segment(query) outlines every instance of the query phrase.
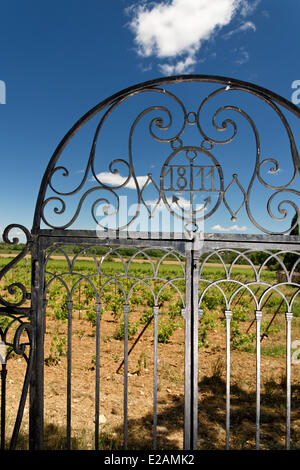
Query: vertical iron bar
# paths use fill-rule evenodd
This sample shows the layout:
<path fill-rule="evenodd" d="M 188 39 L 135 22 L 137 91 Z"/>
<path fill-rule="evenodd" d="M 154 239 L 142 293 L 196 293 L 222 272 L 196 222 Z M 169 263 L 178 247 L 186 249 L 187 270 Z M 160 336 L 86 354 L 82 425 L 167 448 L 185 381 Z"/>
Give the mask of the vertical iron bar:
<path fill-rule="evenodd" d="M 225 311 L 226 325 L 226 450 L 230 449 L 229 448 L 230 428 L 230 325 L 232 316 L 232 312 L 228 310 Z"/>
<path fill-rule="evenodd" d="M 290 448 L 290 437 L 291 415 L 291 325 L 293 316 L 293 312 L 286 312 L 285 317 L 286 315 L 286 385 L 287 389 L 286 396 L 286 449 L 289 450 Z"/>
<path fill-rule="evenodd" d="M 2 363 L 1 376 L 1 450 L 5 450 L 5 443 L 6 431 L 5 427 L 6 419 L 6 382 L 7 372 L 6 363 Z"/>
<path fill-rule="evenodd" d="M 68 313 L 68 338 L 67 343 L 68 341 L 67 364 L 67 449 L 70 450 L 71 448 L 71 389 L 72 383 L 71 385 L 72 363 L 72 318 L 73 302 L 69 300 L 67 303 Z"/>
<path fill-rule="evenodd" d="M 44 251 L 40 245 L 40 240 L 38 236 L 33 235 L 31 254 L 31 322 L 33 329 L 34 344 L 33 351 L 33 373 L 31 374 L 30 385 L 29 414 L 29 450 L 42 450 L 44 439 L 44 345 L 45 323 L 45 309 L 44 294 L 45 272 L 44 261 L 45 263 Z"/>
<path fill-rule="evenodd" d="M 159 309 L 158 305 L 153 307 L 154 327 L 154 351 L 153 356 L 154 366 L 153 389 L 153 450 L 157 450 L 157 393 L 158 371 L 158 315 Z"/>
<path fill-rule="evenodd" d="M 262 312 L 257 310 L 255 314 L 256 322 L 256 450 L 259 450 L 260 446 L 260 412 L 261 390 L 261 345 L 260 336 L 261 328 Z"/>
<path fill-rule="evenodd" d="M 128 324 L 129 308 L 129 304 L 124 304 L 123 308 L 124 314 L 124 450 L 127 450 L 128 440 Z"/>
<path fill-rule="evenodd" d="M 149 326 L 153 319 L 153 316 L 149 318 L 149 319 L 139 334 L 136 338 L 128 351 L 128 357 L 132 351 L 144 333 Z M 119 372 L 122 367 L 124 363 L 124 359 L 123 359 L 118 367 L 118 368 L 115 373 L 119 373 Z"/>
<path fill-rule="evenodd" d="M 266 337 L 268 336 L 267 333 L 275 318 L 279 312 L 281 307 L 284 302 L 284 299 L 282 299 L 278 307 L 272 317 L 264 332 L 261 336 L 261 341 Z"/>
<path fill-rule="evenodd" d="M 192 355 L 191 342 L 191 312 L 192 308 L 191 305 L 192 299 L 191 295 L 192 271 L 192 257 L 191 250 L 188 249 L 188 242 L 186 242 L 186 280 L 185 293 L 186 297 L 185 301 L 186 305 L 185 314 L 185 361 L 184 378 L 185 376 L 184 385 L 184 450 L 191 450 L 191 402 L 192 382 L 191 359 Z"/>
<path fill-rule="evenodd" d="M 271 292 L 261 307 L 261 312 L 265 306 L 270 298 L 272 297 L 273 293 Z M 255 317 L 249 326 L 246 331 L 246 335 L 249 332 L 252 326 L 255 321 Z M 260 288 L 258 288 L 254 293 L 254 295 L 255 297 L 258 292 Z M 253 298 L 254 297 L 251 297 L 251 301 Z M 264 336 L 263 334 L 262 337 Z"/>
<path fill-rule="evenodd" d="M 192 330 L 191 334 L 192 340 L 192 363 L 193 371 L 192 375 L 193 379 L 192 388 L 192 392 L 193 396 L 192 401 L 192 424 L 193 422 L 192 436 L 193 436 L 191 450 L 197 450 L 198 432 L 198 351 L 199 347 L 198 343 L 198 339 L 199 315 L 198 297 L 199 281 L 199 253 L 194 248 L 193 252 L 192 277 L 193 284 L 192 285 L 192 325 L 191 323 Z"/>
<path fill-rule="evenodd" d="M 198 281 L 199 275 L 198 271 L 199 251 L 197 247 L 198 238 L 186 243 L 186 299 L 185 322 L 185 415 L 184 438 L 184 450 L 197 450 L 198 425 L 198 321 Z"/>
<path fill-rule="evenodd" d="M 96 350 L 95 383 L 95 450 L 99 450 L 99 416 L 100 408 L 99 410 L 100 394 L 100 328 L 101 306 L 101 302 L 96 302 L 95 310 L 96 312 Z"/>
<path fill-rule="evenodd" d="M 31 324 L 30 327 L 27 331 L 31 337 L 30 340 L 30 350 L 29 355 L 27 361 L 27 366 L 20 400 L 16 419 L 15 424 L 13 431 L 9 448 L 9 450 L 15 450 L 19 433 L 25 405 L 29 383 L 30 378 L 32 370 L 32 353 L 34 346 L 34 337 L 31 336 Z"/>
<path fill-rule="evenodd" d="M 198 321 L 201 327 L 201 318 L 203 317 L 203 313 L 204 313 L 202 308 L 200 308 L 202 309 L 198 308 Z M 198 416 L 197 418 L 197 424 L 198 422 Z M 199 331 L 198 329 L 198 333 L 199 335 Z"/>

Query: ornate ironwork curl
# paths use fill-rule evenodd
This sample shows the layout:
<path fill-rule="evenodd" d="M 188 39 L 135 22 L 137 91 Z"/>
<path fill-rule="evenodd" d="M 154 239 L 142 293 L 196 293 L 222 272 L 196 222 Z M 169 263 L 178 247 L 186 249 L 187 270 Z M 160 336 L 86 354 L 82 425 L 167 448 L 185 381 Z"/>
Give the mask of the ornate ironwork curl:
<path fill-rule="evenodd" d="M 237 175 L 234 175 L 238 184 L 244 195 L 243 203 L 236 213 L 234 214 L 224 198 L 224 203 L 228 210 L 232 216 L 232 220 L 236 221 L 236 215 L 245 203 L 248 216 L 254 226 L 258 228 L 263 232 L 271 234 L 275 232 L 269 230 L 257 222 L 256 218 L 253 214 L 250 203 L 250 198 L 255 180 L 258 180 L 263 187 L 278 191 L 269 198 L 267 205 L 267 213 L 273 220 L 280 221 L 285 220 L 289 212 L 281 209 L 283 203 L 287 203 L 294 208 L 299 221 L 299 212 L 296 205 L 291 201 L 283 201 L 278 204 L 278 211 L 283 214 L 282 218 L 276 218 L 270 208 L 270 205 L 275 195 L 289 190 L 300 197 L 300 191 L 288 187 L 295 181 L 300 168 L 300 160 L 293 134 L 286 118 L 282 112 L 272 99 L 264 94 L 258 93 L 240 86 L 231 86 L 231 85 L 219 89 L 213 92 L 204 99 L 199 108 L 197 114 L 197 124 L 199 131 L 206 141 L 211 143 L 211 145 L 224 145 L 233 141 L 237 134 L 237 124 L 231 119 L 226 119 L 222 121 L 221 126 L 216 123 L 217 116 L 222 112 L 231 110 L 237 112 L 249 122 L 255 137 L 256 147 L 256 152 L 255 167 L 247 190 L 245 191 L 237 178 Z M 231 124 L 233 131 L 232 135 L 226 139 L 222 140 L 216 140 L 206 134 L 201 126 L 200 114 L 208 101 L 221 93 L 237 90 L 245 91 L 256 96 L 257 98 L 261 99 L 273 109 L 278 115 L 289 138 L 291 155 L 294 168 L 293 175 L 287 183 L 280 185 L 272 185 L 266 181 L 261 174 L 261 167 L 267 163 L 273 164 L 269 172 L 274 175 L 279 169 L 279 162 L 273 158 L 267 158 L 260 162 L 260 141 L 258 131 L 253 121 L 247 113 L 240 108 L 231 105 L 223 106 L 216 111 L 212 118 L 213 127 L 219 132 L 225 132 Z M 291 229 L 289 228 L 276 233 L 280 234 L 288 233 Z M 226 189 L 224 195 L 229 188 L 230 184 Z"/>
<path fill-rule="evenodd" d="M 30 354 L 26 355 L 26 347 L 29 346 L 30 351 L 32 347 L 33 335 L 32 326 L 28 320 L 28 317 L 23 315 L 16 315 L 6 312 L 0 312 L 0 318 L 6 317 L 11 319 L 4 329 L 0 325 L 0 331 L 1 341 L 6 345 L 7 349 L 6 355 L 3 362 L 7 362 L 8 358 L 13 352 L 18 355 L 23 356 L 27 363 L 28 362 Z M 28 336 L 28 342 L 21 342 L 22 336 L 25 331 Z M 11 341 L 9 339 L 9 335 L 11 331 L 14 331 L 14 335 Z M 20 323 L 15 330 L 13 330 L 15 323 Z M 25 318 L 28 321 L 24 321 Z"/>
<path fill-rule="evenodd" d="M 219 192 L 219 202 L 223 201 L 234 222 L 244 206 L 249 219 L 256 228 L 266 233 L 286 234 L 291 228 L 274 231 L 258 222 L 255 212 L 251 206 L 254 183 L 258 182 L 262 187 L 273 191 L 267 202 L 267 213 L 272 222 L 283 222 L 290 215 L 283 207 L 287 202 L 300 218 L 294 202 L 285 200 L 278 203 L 277 210 L 282 217 L 276 217 L 270 207 L 274 197 L 288 191 L 298 197 L 300 193 L 298 189 L 291 187 L 300 171 L 300 158 L 292 131 L 288 121 L 280 106 L 300 117 L 300 112 L 294 105 L 283 98 L 267 90 L 249 83 L 224 77 L 193 75 L 189 76 L 168 77 L 144 83 L 123 91 L 107 99 L 95 107 L 77 122 L 58 146 L 49 164 L 43 179 L 36 208 L 33 230 L 38 230 L 41 221 L 51 228 L 65 229 L 71 227 L 80 215 L 83 204 L 89 194 L 99 190 L 109 192 L 117 201 L 116 208 L 105 195 L 93 202 L 91 211 L 92 219 L 98 224 L 95 214 L 96 207 L 102 202 L 106 204 L 106 210 L 114 206 L 113 216 L 120 212 L 120 189 L 126 189 L 128 184 L 135 188 L 136 212 L 129 220 L 117 229 L 126 230 L 139 215 L 142 205 L 146 207 L 150 218 L 152 213 L 145 202 L 143 195 L 145 188 L 152 184 L 158 193 L 157 204 L 162 202 L 172 215 L 184 220 L 186 226 L 192 223 L 194 231 L 199 229 L 198 221 L 208 218 L 216 212 L 220 204 L 216 205 L 204 214 L 196 213 L 192 204 L 190 211 L 177 212 L 167 198 L 166 189 L 153 178 L 152 174 L 148 172 L 148 179 L 141 188 L 137 178 L 132 147 L 133 140 L 137 126 L 150 113 L 158 114 L 150 120 L 148 132 L 152 139 L 162 144 L 170 144 L 173 151 L 179 151 L 184 148 L 185 131 L 187 126 L 195 126 L 203 140 L 199 147 L 188 146 L 196 151 L 200 149 L 213 152 L 214 146 L 230 144 L 236 138 L 238 131 L 237 122 L 228 117 L 218 122 L 220 115 L 229 111 L 238 114 L 248 122 L 252 130 L 256 144 L 256 154 L 254 160 L 254 168 L 247 187 L 242 186 L 240 175 L 234 173 L 234 179 L 223 187 L 211 190 Z M 203 129 L 203 112 L 208 103 L 219 96 L 223 95 L 229 98 L 237 91 L 255 96 L 270 108 L 280 120 L 290 143 L 290 151 L 293 168 L 293 174 L 285 184 L 270 184 L 262 174 L 262 168 L 270 164 L 270 175 L 279 170 L 279 161 L 275 158 L 267 158 L 260 160 L 260 140 L 257 128 L 252 117 L 239 106 L 229 104 L 218 108 L 212 115 L 212 124 L 217 133 L 233 130 L 230 135 L 221 140 L 209 136 Z M 179 130 L 165 137 L 161 134 L 171 130 L 175 119 L 173 113 L 167 106 L 156 103 L 142 110 L 133 121 L 128 134 L 128 157 L 113 159 L 108 166 L 109 174 L 120 175 L 117 165 L 122 165 L 126 170 L 126 176 L 122 176 L 121 182 L 106 184 L 95 168 L 95 155 L 97 143 L 99 144 L 101 131 L 108 119 L 126 101 L 130 102 L 131 97 L 151 95 L 162 95 L 176 104 L 183 118 Z M 78 130 L 93 117 L 103 112 L 95 132 L 91 149 L 82 180 L 76 187 L 69 191 L 60 190 L 55 187 L 52 180 L 55 174 L 60 173 L 66 178 L 70 176 L 70 170 L 62 165 L 56 165 L 66 146 Z M 183 100 L 172 92 L 166 89 L 165 85 L 184 82 L 213 83 L 222 85 L 204 97 L 196 110 L 187 110 Z M 88 190 L 81 196 L 73 215 L 67 223 L 59 225 L 50 222 L 45 214 L 45 209 L 51 201 L 59 203 L 53 209 L 53 215 L 60 216 L 66 213 L 66 197 L 74 195 L 82 191 L 90 173 L 98 185 Z M 226 197 L 234 182 L 238 185 L 244 200 L 237 210 L 233 210 Z M 203 187 L 195 188 L 196 180 L 183 190 L 190 192 L 191 202 L 196 192 L 200 194 L 208 190 Z M 214 158 L 214 167 L 222 171 L 220 163 Z M 55 194 L 46 197 L 47 188 Z M 162 176 L 167 164 L 162 165 Z M 179 198 L 174 194 L 174 204 Z M 174 191 L 182 190 L 182 186 Z M 101 229 L 107 228 L 100 224 Z"/>
<path fill-rule="evenodd" d="M 14 229 L 18 229 L 22 231 L 26 237 L 26 241 L 25 246 L 21 252 L 0 271 L 0 280 L 18 263 L 24 258 L 29 251 L 32 239 L 31 240 L 31 235 L 27 228 L 21 225 L 17 224 L 9 224 L 5 229 L 3 233 L 3 241 L 8 244 L 14 245 L 19 243 L 19 239 L 15 236 L 11 241 L 9 237 L 10 232 Z M 13 302 L 5 300 L 1 294 L 0 296 L 0 303 L 6 307 L 19 307 L 25 303 L 30 298 L 30 294 L 22 283 L 18 282 L 14 282 L 7 287 L 8 292 L 12 295 L 16 295 L 21 293 L 21 299 Z"/>
<path fill-rule="evenodd" d="M 9 319 L 5 327 L 0 327 L 0 334 L 2 345 L 6 346 L 5 356 L 1 358 L 2 367 L 1 372 L 2 391 L 1 400 L 1 450 L 5 449 L 6 433 L 5 423 L 6 415 L 6 383 L 7 369 L 6 365 L 9 358 L 13 353 L 23 357 L 27 363 L 26 367 L 19 405 L 11 438 L 9 448 L 10 450 L 14 450 L 16 447 L 25 406 L 26 399 L 28 394 L 29 385 L 32 372 L 33 362 L 33 354 L 35 341 L 34 339 L 33 328 L 25 315 L 16 315 L 3 311 L 0 314 L 2 319 L 6 317 Z M 14 332 L 13 338 L 10 341 L 9 336 L 12 331 Z M 26 333 L 28 340 L 23 339 L 23 334 Z M 16 323 L 20 324 L 14 329 Z"/>

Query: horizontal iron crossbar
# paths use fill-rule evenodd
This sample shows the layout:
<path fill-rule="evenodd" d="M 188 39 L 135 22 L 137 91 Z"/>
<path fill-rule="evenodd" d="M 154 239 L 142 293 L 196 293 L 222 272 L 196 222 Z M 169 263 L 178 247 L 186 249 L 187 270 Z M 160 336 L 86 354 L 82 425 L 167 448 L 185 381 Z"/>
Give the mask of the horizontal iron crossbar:
<path fill-rule="evenodd" d="M 122 244 L 132 246 L 145 245 L 153 247 L 168 244 L 169 246 L 176 245 L 177 248 L 185 243 L 195 245 L 195 249 L 202 244 L 207 248 L 212 248 L 216 249 L 223 248 L 252 248 L 258 251 L 265 249 L 277 249 L 300 250 L 300 236 L 288 235 L 272 235 L 250 234 L 221 234 L 213 233 L 197 234 L 194 239 L 185 238 L 181 232 L 173 235 L 163 233 L 151 234 L 153 238 L 149 238 L 149 232 L 136 232 L 132 238 L 127 238 L 126 234 L 114 232 L 101 233 L 101 236 L 93 230 L 41 230 L 34 237 L 43 237 L 45 245 L 55 242 L 61 242 L 69 244 L 95 243 L 98 239 L 100 241 L 96 244 L 106 244 L 117 245 Z"/>

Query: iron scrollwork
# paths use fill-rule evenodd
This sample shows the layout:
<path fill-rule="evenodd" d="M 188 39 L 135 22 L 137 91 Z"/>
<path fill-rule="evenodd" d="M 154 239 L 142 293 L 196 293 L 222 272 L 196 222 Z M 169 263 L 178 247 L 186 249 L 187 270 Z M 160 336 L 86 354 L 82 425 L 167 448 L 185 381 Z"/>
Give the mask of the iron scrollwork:
<path fill-rule="evenodd" d="M 31 235 L 27 228 L 21 225 L 17 224 L 11 224 L 6 227 L 4 231 L 2 236 L 4 242 L 11 245 L 15 245 L 19 243 L 19 239 L 15 237 L 10 241 L 9 234 L 13 229 L 17 229 L 24 233 L 26 240 L 25 246 L 19 254 L 6 265 L 2 269 L 0 272 L 0 282 L 4 277 L 4 276 L 26 256 L 30 249 L 31 239 Z M 14 282 L 7 287 L 8 294 L 15 295 L 16 299 L 13 301 L 9 301 L 5 299 L 1 294 L 0 296 L 0 303 L 6 307 L 20 307 L 30 298 L 30 294 L 24 284 L 18 282 Z M 21 298 L 17 299 L 18 295 Z"/>
<path fill-rule="evenodd" d="M 231 119 L 226 119 L 222 121 L 221 126 L 217 124 L 216 119 L 219 113 L 229 110 L 236 112 L 245 118 L 249 123 L 255 137 L 256 148 L 255 167 L 248 186 L 245 190 L 238 179 L 238 175 L 234 173 L 232 182 L 227 187 L 224 192 L 224 203 L 231 215 L 234 222 L 238 213 L 245 204 L 248 216 L 254 226 L 263 232 L 271 234 L 276 232 L 271 231 L 259 224 L 256 220 L 251 207 L 250 201 L 254 183 L 257 180 L 264 187 L 274 191 L 267 201 L 267 212 L 271 219 L 278 221 L 282 221 L 287 218 L 288 212 L 283 206 L 285 203 L 294 209 L 296 216 L 294 225 L 285 230 L 276 233 L 284 234 L 295 228 L 299 222 L 299 208 L 292 200 L 284 200 L 279 202 L 277 208 L 281 216 L 277 218 L 272 210 L 271 206 L 274 198 L 286 192 L 290 192 L 300 197 L 300 191 L 290 187 L 295 181 L 298 173 L 300 173 L 300 159 L 293 133 L 286 117 L 279 107 L 271 97 L 266 94 L 244 88 L 243 86 L 230 84 L 215 91 L 205 98 L 198 109 L 197 118 L 198 129 L 206 141 L 213 145 L 222 145 L 227 144 L 233 141 L 237 134 L 237 124 Z M 259 134 L 256 126 L 252 118 L 243 110 L 235 106 L 224 106 L 218 109 L 214 114 L 212 118 L 213 127 L 218 131 L 222 132 L 226 130 L 231 126 L 233 130 L 232 135 L 226 139 L 218 141 L 205 134 L 201 126 L 200 114 L 205 104 L 214 97 L 221 93 L 230 91 L 245 91 L 250 94 L 254 95 L 265 103 L 277 114 L 288 137 L 290 145 L 291 160 L 293 164 L 293 173 L 289 181 L 284 184 L 278 185 L 272 185 L 265 180 L 261 173 L 263 166 L 269 164 L 269 173 L 274 174 L 278 172 L 280 168 L 278 160 L 271 158 L 267 158 L 260 160 L 261 151 Z M 234 214 L 226 201 L 226 194 L 235 180 L 243 194 L 243 202 L 237 211 Z"/>
<path fill-rule="evenodd" d="M 33 329 L 29 319 L 26 315 L 15 315 L 4 311 L 0 313 L 1 323 L 0 329 L 1 345 L 1 431 L 1 450 L 5 450 L 6 438 L 6 391 L 7 369 L 7 362 L 13 354 L 23 357 L 26 362 L 26 367 L 21 395 L 9 446 L 9 450 L 14 450 L 16 447 L 21 424 L 24 412 L 25 404 L 28 392 L 33 363 L 33 358 L 34 340 Z M 27 340 L 23 338 L 25 333 L 27 336 Z"/>
<path fill-rule="evenodd" d="M 7 369 L 7 362 L 14 353 L 23 358 L 26 363 L 26 367 L 22 390 L 14 426 L 9 446 L 10 450 L 15 449 L 19 433 L 29 386 L 33 363 L 33 357 L 34 337 L 32 327 L 30 320 L 30 307 L 25 307 L 26 302 L 30 299 L 30 293 L 22 282 L 15 281 L 7 286 L 6 290 L 10 295 L 14 297 L 13 300 L 7 300 L 4 295 L 0 295 L 0 329 L 1 351 L 1 440 L 1 449 L 5 450 L 6 440 L 6 391 Z M 11 224 L 4 229 L 3 236 L 3 241 L 11 246 L 19 243 L 19 239 L 15 237 L 11 240 L 10 236 L 11 232 L 15 229 L 24 234 L 26 241 L 23 248 L 19 254 L 4 266 L 0 272 L 0 281 L 26 256 L 30 249 L 32 239 L 30 233 L 24 226 L 17 224 Z M 24 335 L 27 335 L 27 340 L 24 339 Z"/>
<path fill-rule="evenodd" d="M 77 220 L 82 210 L 82 206 L 90 194 L 102 194 L 91 204 L 91 216 L 95 223 L 101 226 L 95 212 L 98 204 L 102 203 L 103 216 L 117 214 L 120 210 L 120 199 L 121 191 L 129 186 L 135 189 L 136 211 L 128 220 L 116 229 L 123 230 L 129 227 L 138 216 L 142 208 L 146 208 L 150 219 L 160 202 L 174 216 L 183 220 L 187 224 L 194 223 L 194 232 L 199 229 L 198 222 L 212 216 L 223 203 L 234 222 L 243 208 L 253 226 L 265 233 L 284 234 L 290 232 L 291 226 L 275 231 L 258 222 L 252 201 L 255 183 L 272 192 L 267 198 L 266 211 L 271 221 L 279 222 L 286 221 L 290 214 L 286 207 L 291 207 L 299 219 L 299 208 L 293 200 L 285 199 L 277 202 L 278 215 L 274 214 L 273 204 L 286 193 L 298 197 L 300 193 L 297 187 L 292 187 L 300 170 L 300 159 L 293 133 L 282 107 L 299 117 L 299 111 L 295 106 L 271 92 L 248 83 L 220 77 L 196 76 L 171 77 L 150 82 L 126 90 L 101 103 L 79 120 L 59 145 L 50 162 L 42 183 L 36 208 L 34 230 L 38 229 L 42 220 L 47 227 L 62 229 L 70 228 Z M 261 158 L 261 145 L 259 132 L 251 116 L 238 105 L 223 105 L 214 112 L 211 123 L 218 135 L 225 132 L 226 137 L 218 139 L 211 136 L 203 129 L 206 121 L 203 117 L 205 108 L 215 99 L 224 95 L 232 97 L 235 92 L 242 92 L 250 96 L 254 96 L 270 109 L 279 118 L 290 144 L 291 163 L 293 167 L 293 174 L 285 184 L 270 184 L 263 175 L 263 169 L 268 168 L 270 176 L 279 171 L 279 161 L 275 158 Z M 134 97 L 145 96 L 151 94 L 154 104 L 142 110 L 133 121 L 129 131 L 127 158 L 114 158 L 108 166 L 109 174 L 121 177 L 120 167 L 126 174 L 121 178 L 116 179 L 116 183 L 107 184 L 97 173 L 95 166 L 95 156 L 96 146 L 101 144 L 101 133 L 108 118 L 118 111 L 121 105 Z M 240 176 L 236 171 L 228 182 L 224 180 L 224 168 L 213 154 L 220 145 L 229 145 L 236 139 L 238 132 L 238 124 L 230 117 L 218 122 L 220 116 L 226 112 L 233 112 L 248 123 L 252 131 L 255 141 L 254 169 L 247 185 L 243 184 Z M 64 166 L 57 164 L 66 146 L 81 126 L 102 112 L 95 134 L 82 179 L 78 185 L 69 191 L 60 190 L 55 186 L 53 178 L 59 173 L 66 178 L 70 176 L 69 170 Z M 148 134 L 156 142 L 171 146 L 171 153 L 161 168 L 159 181 L 148 171 L 146 181 L 139 182 L 134 162 L 133 151 L 133 142 L 136 130 L 144 118 L 151 113 L 156 113 L 155 117 L 150 120 Z M 184 82 L 210 82 L 222 85 L 206 96 L 200 103 L 197 110 L 187 110 L 183 100 L 172 92 L 166 89 L 166 85 Z M 46 210 L 54 203 L 53 214 L 57 216 L 66 215 L 68 197 L 80 193 L 80 199 L 71 217 L 63 224 L 56 224 L 47 217 Z M 185 143 L 185 132 L 188 126 L 194 126 L 200 138 L 200 145 Z M 152 189 L 157 190 L 157 202 L 151 210 L 144 199 L 145 190 L 152 184 Z M 239 189 L 242 200 L 238 208 L 234 209 L 228 200 L 228 194 L 235 189 Z M 170 100 L 175 104 L 176 112 L 167 106 L 155 103 L 156 96 Z M 176 192 L 184 192 L 190 202 L 189 206 L 181 207 L 180 198 Z M 83 191 L 90 174 L 94 180 L 93 186 Z M 195 196 L 202 194 L 202 204 L 195 206 Z M 176 176 L 174 159 L 182 155 L 182 161 L 176 162 Z M 171 178 L 169 187 L 165 185 L 167 177 Z M 210 181 L 211 185 L 207 188 L 204 184 Z M 177 120 L 182 122 L 175 126 Z M 46 194 L 48 190 L 53 194 Z"/>

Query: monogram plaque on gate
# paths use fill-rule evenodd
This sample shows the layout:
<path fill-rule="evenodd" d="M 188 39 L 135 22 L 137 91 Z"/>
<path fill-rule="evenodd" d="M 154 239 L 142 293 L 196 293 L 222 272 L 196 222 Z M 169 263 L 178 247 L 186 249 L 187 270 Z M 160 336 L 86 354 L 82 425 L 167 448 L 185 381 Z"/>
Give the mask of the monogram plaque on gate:
<path fill-rule="evenodd" d="M 216 159 L 207 149 L 191 146 L 186 146 L 175 150 L 167 159 L 163 165 L 160 177 L 160 189 L 165 205 L 178 217 L 183 218 L 187 221 L 194 222 L 208 216 L 216 210 L 221 201 L 224 188 L 223 181 L 223 175 L 221 167 Z"/>

